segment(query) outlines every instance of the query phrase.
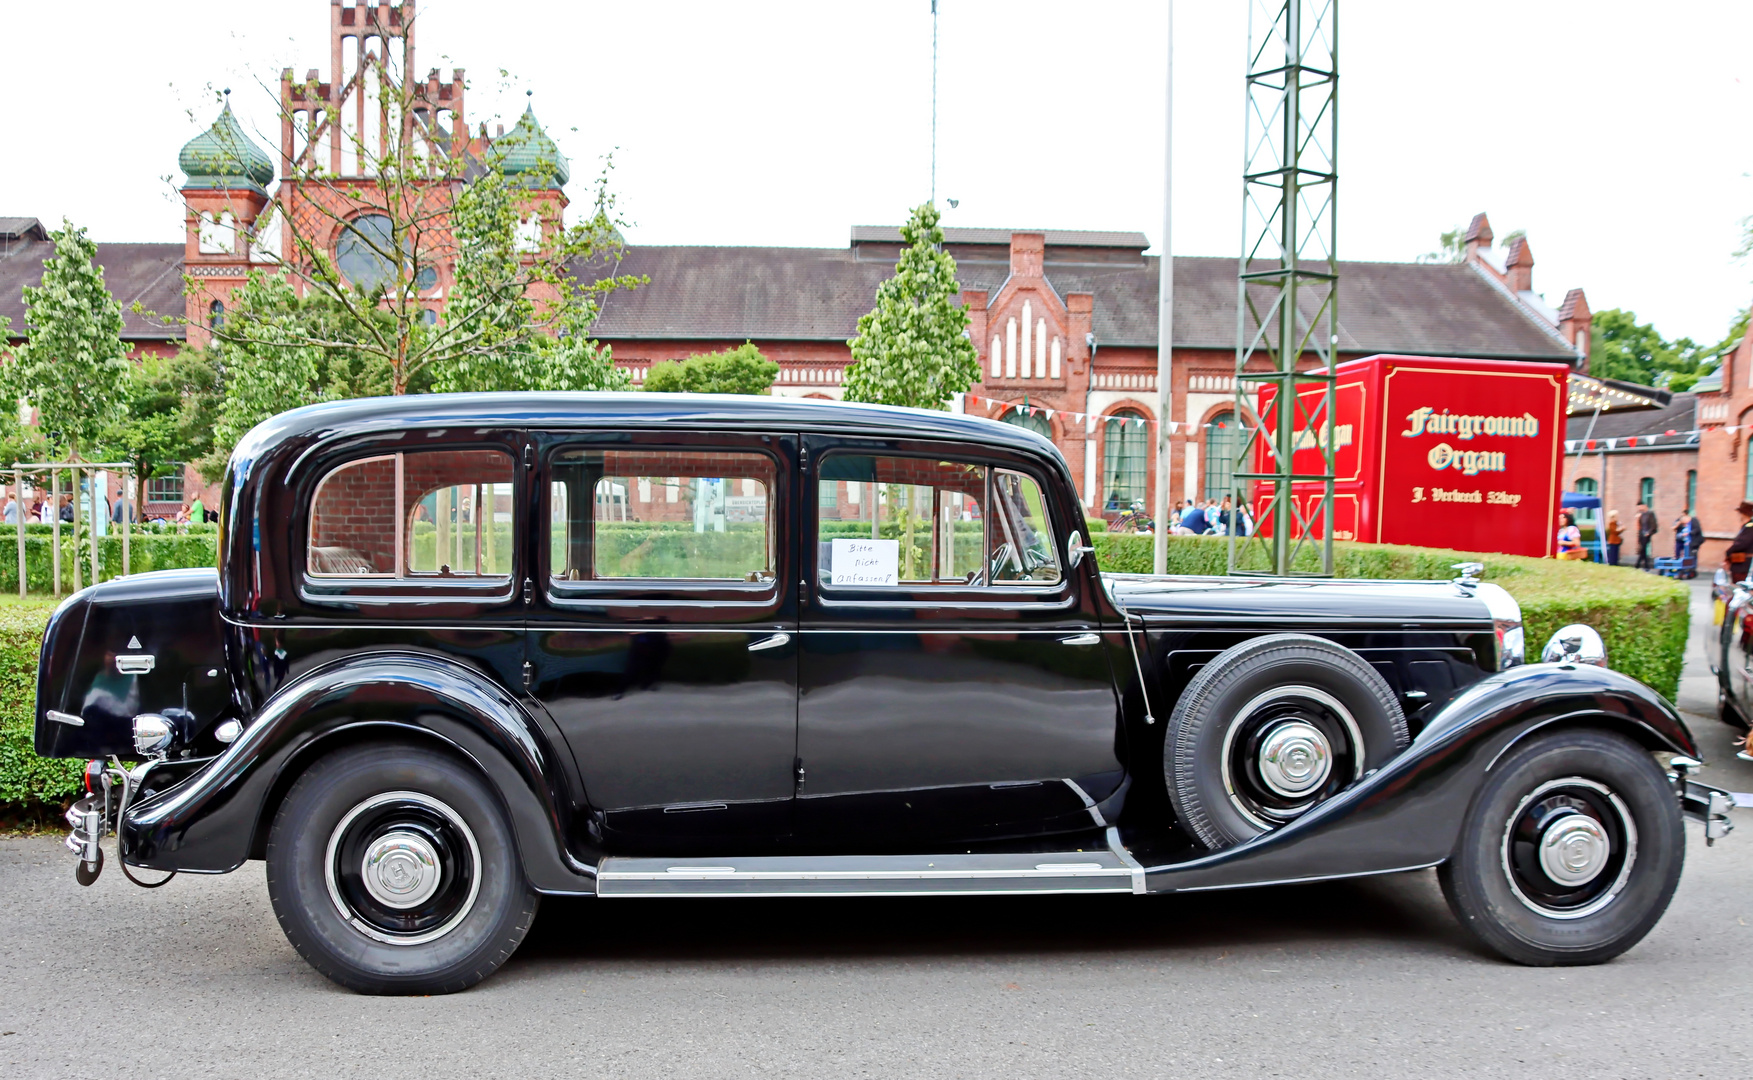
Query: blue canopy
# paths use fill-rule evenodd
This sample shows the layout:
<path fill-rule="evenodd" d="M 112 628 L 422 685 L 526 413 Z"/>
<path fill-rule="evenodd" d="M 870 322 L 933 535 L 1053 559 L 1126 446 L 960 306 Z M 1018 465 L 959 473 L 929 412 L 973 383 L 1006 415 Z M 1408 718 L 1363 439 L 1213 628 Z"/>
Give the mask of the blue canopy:
<path fill-rule="evenodd" d="M 1561 506 L 1565 508 L 1588 509 L 1598 508 L 1602 505 L 1600 499 L 1597 495 L 1572 491 L 1564 491 L 1561 496 Z"/>

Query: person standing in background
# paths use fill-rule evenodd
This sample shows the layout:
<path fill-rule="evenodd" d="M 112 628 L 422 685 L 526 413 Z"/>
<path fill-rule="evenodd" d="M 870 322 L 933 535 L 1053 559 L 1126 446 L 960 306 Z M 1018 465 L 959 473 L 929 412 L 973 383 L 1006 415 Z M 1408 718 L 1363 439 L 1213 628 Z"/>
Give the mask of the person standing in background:
<path fill-rule="evenodd" d="M 1606 558 L 1608 565 L 1618 566 L 1623 538 L 1623 529 L 1617 517 L 1617 511 L 1609 511 L 1607 521 L 1605 534 Z"/>
<path fill-rule="evenodd" d="M 1650 546 L 1656 533 L 1659 532 L 1659 524 L 1653 510 L 1639 501 L 1636 523 L 1638 543 L 1638 553 L 1635 565 L 1636 569 L 1653 570 L 1653 559 L 1650 552 Z"/>
<path fill-rule="evenodd" d="M 1728 571 L 1732 581 L 1739 582 L 1747 577 L 1750 557 L 1753 553 L 1753 502 L 1744 501 L 1736 507 L 1736 515 L 1744 522 L 1724 556 L 1724 566 Z"/>
<path fill-rule="evenodd" d="M 1679 560 L 1683 560 L 1687 557 L 1692 546 L 1691 539 L 1691 521 L 1690 516 L 1684 509 L 1676 518 L 1674 524 L 1674 557 Z"/>

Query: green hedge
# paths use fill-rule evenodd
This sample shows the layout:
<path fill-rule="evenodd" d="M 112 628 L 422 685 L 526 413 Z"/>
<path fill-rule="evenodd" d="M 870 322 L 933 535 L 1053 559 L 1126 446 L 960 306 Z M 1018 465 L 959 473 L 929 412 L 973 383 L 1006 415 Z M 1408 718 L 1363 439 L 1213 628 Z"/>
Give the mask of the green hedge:
<path fill-rule="evenodd" d="M 130 540 L 129 565 L 133 574 L 154 570 L 217 566 L 217 527 L 210 525 L 187 534 L 150 531 L 137 532 Z M 31 592 L 52 593 L 54 542 L 50 526 L 27 525 L 25 534 L 27 586 Z M 17 538 L 15 526 L 0 526 L 0 594 L 16 596 L 18 583 Z M 99 538 L 100 579 L 108 580 L 122 573 L 122 537 L 112 534 Z M 61 536 L 62 592 L 72 591 L 74 549 L 71 528 L 63 528 Z M 83 537 L 80 556 L 80 583 L 89 584 L 90 537 Z"/>
<path fill-rule="evenodd" d="M 35 680 L 42 633 L 55 603 L 35 598 L 25 601 L 0 602 L 0 807 L 26 807 L 64 800 L 81 788 L 82 761 L 39 758 L 34 751 Z"/>
<path fill-rule="evenodd" d="M 1335 574 L 1348 578 L 1441 580 L 1456 576 L 1451 564 L 1465 560 L 1485 563 L 1484 580 L 1500 584 L 1519 602 L 1524 618 L 1527 650 L 1534 655 L 1558 627 L 1575 622 L 1588 623 L 1602 634 L 1611 667 L 1639 679 L 1673 700 L 1677 692 L 1689 622 L 1689 593 L 1685 584 L 1629 568 L 1582 562 L 1404 546 L 1334 542 Z M 1221 575 L 1227 572 L 1228 540 L 1222 537 L 1173 536 L 1169 543 L 1169 574 Z M 1133 534 L 1097 534 L 1091 537 L 1101 569 L 1112 572 L 1151 573 L 1153 537 Z M 1296 568 L 1309 571 L 1318 567 L 1318 551 L 1306 548 Z"/>

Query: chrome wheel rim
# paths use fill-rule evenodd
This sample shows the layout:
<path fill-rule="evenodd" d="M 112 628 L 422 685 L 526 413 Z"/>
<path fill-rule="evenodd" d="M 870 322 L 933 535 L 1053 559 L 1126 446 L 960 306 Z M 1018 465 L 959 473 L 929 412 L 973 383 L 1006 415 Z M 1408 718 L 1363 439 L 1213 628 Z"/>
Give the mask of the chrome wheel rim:
<path fill-rule="evenodd" d="M 1256 696 L 1239 710 L 1227 729 L 1221 754 L 1223 785 L 1231 804 L 1242 816 L 1263 831 L 1280 827 L 1361 778 L 1365 767 L 1362 736 L 1352 712 L 1329 692 L 1307 685 L 1278 686 Z"/>
<path fill-rule="evenodd" d="M 1637 829 L 1628 808 L 1615 792 L 1601 783 L 1581 777 L 1568 777 L 1544 782 L 1522 799 L 1505 821 L 1500 860 L 1507 881 L 1517 900 L 1534 913 L 1557 920 L 1579 919 L 1597 913 L 1613 902 L 1629 879 L 1637 854 Z"/>
<path fill-rule="evenodd" d="M 475 836 L 460 814 L 440 800 L 416 791 L 391 791 L 364 800 L 342 817 L 331 833 L 325 853 L 325 879 L 330 898 L 343 919 L 363 935 L 384 943 L 402 946 L 421 945 L 447 935 L 468 916 L 479 894 L 481 859 Z"/>

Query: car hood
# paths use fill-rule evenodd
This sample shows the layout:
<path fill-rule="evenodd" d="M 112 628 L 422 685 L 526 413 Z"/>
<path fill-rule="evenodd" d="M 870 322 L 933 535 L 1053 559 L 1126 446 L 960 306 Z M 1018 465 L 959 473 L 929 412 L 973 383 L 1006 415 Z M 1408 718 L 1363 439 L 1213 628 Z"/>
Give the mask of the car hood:
<path fill-rule="evenodd" d="M 1359 579 L 1313 580 L 1160 575 L 1102 574 L 1103 582 L 1114 604 L 1127 612 L 1144 617 L 1245 624 L 1265 623 L 1295 630 L 1321 625 L 1365 623 L 1401 627 L 1451 626 L 1459 624 L 1491 626 L 1491 617 L 1484 601 L 1470 588 L 1443 581 L 1390 581 Z"/>

